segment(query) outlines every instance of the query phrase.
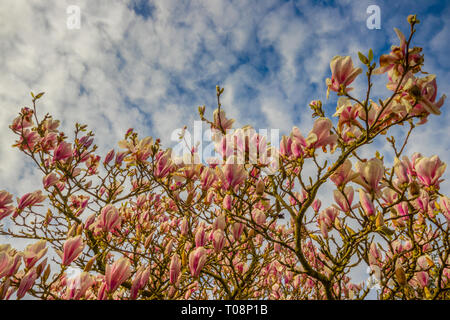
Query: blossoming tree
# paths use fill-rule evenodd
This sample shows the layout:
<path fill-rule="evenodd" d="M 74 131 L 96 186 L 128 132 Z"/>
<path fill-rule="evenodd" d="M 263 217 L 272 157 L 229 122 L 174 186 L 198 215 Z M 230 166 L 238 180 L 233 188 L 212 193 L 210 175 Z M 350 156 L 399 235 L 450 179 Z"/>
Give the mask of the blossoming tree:
<path fill-rule="evenodd" d="M 337 126 L 327 117 L 320 101 L 310 102 L 315 120 L 312 130 L 305 136 L 294 126 L 289 136 L 283 136 L 277 149 L 249 126 L 230 132 L 234 120 L 226 118 L 219 99 L 224 89 L 217 87 L 218 106 L 211 121 L 205 117 L 205 107 L 199 107 L 200 117 L 211 129 L 219 158 L 202 162 L 195 147 L 181 158 L 177 158 L 157 140 L 147 137 L 142 139 L 130 128 L 116 149 L 103 156 L 97 154 L 92 132 L 77 123 L 73 142 L 58 128 L 59 122 L 48 115 L 41 118 L 35 104 L 44 94 L 33 95 L 33 108 L 23 108 L 10 127 L 18 137 L 16 147 L 33 161 L 42 174 L 42 189 L 24 195 L 15 201 L 8 191 L 0 191 L 0 234 L 5 237 L 27 239 L 33 243 L 20 252 L 9 245 L 0 245 L 0 299 L 23 298 L 26 294 L 45 299 L 365 299 L 371 288 L 364 282 L 356 282 L 350 278 L 350 271 L 367 264 L 378 280 L 380 299 L 450 299 L 450 247 L 449 242 L 450 200 L 439 191 L 446 165 L 436 156 L 403 154 L 411 132 L 420 129 L 430 115 L 439 115 L 445 96 L 438 99 L 435 75 L 422 75 L 423 57 L 420 48 L 410 46 L 418 21 L 415 16 L 409 16 L 410 34 L 406 37 L 396 29 L 400 44 L 382 56 L 378 67 L 373 60 L 373 51 L 359 57 L 367 72 L 367 93 L 363 98 L 352 97 L 350 85 L 364 70 L 354 66 L 351 57 L 336 56 L 331 62 L 331 79 L 327 79 L 328 94 L 334 91 L 339 97 L 336 110 Z M 393 167 L 388 167 L 379 152 L 370 159 L 361 158 L 360 149 L 399 124 L 410 128 L 400 143 L 392 137 L 387 139 L 395 158 Z M 386 72 L 391 95 L 376 102 L 371 99 L 372 77 Z M 333 205 L 321 209 L 320 191 L 328 180 L 334 185 Z M 309 162 L 317 172 L 307 180 L 304 167 Z M 73 276 L 69 270 L 81 270 Z"/>

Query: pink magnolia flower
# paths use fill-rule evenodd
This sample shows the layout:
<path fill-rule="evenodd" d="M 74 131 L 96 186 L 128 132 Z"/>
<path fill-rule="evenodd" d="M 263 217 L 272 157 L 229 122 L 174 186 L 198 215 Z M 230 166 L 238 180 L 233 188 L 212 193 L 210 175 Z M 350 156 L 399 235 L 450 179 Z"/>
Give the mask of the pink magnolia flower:
<path fill-rule="evenodd" d="M 76 195 L 72 195 L 70 198 L 70 207 L 73 211 L 75 216 L 80 216 L 87 206 L 90 198 L 88 197 L 90 196 Z"/>
<path fill-rule="evenodd" d="M 287 157 L 290 157 L 292 154 L 291 147 L 292 149 L 292 140 L 290 137 L 282 136 L 282 138 L 280 142 L 280 148 L 279 146 L 280 151 L 280 155 Z"/>
<path fill-rule="evenodd" d="M 355 166 L 356 170 L 359 174 L 353 181 L 359 184 L 365 188 L 369 192 L 379 192 L 380 188 L 379 184 L 384 174 L 384 170 L 383 161 L 377 158 L 373 158 L 365 162 L 357 162 Z"/>
<path fill-rule="evenodd" d="M 109 163 L 114 157 L 115 153 L 114 149 L 113 149 L 109 151 L 105 157 L 104 162 L 105 165 Z"/>
<path fill-rule="evenodd" d="M 108 203 L 101 211 L 101 213 L 99 217 L 98 226 L 100 228 L 104 231 L 111 232 L 113 231 L 120 226 L 121 219 L 120 216 L 119 211 L 113 205 L 109 204 Z"/>
<path fill-rule="evenodd" d="M 0 253 L 0 278 L 3 277 L 3 274 L 10 262 L 9 256 L 6 252 L 2 251 Z"/>
<path fill-rule="evenodd" d="M 384 110 L 382 114 L 380 114 L 382 107 L 378 104 L 373 101 L 370 101 L 369 109 L 367 113 L 363 107 L 358 104 L 357 107 L 359 109 L 358 114 L 359 118 L 365 122 L 367 120 L 369 127 L 373 126 L 375 122 L 376 119 L 379 118 L 378 123 L 379 123 L 383 120 L 384 120 L 385 116 L 391 114 L 387 108 L 385 109 Z"/>
<path fill-rule="evenodd" d="M 335 201 L 338 206 L 339 207 L 336 207 L 344 212 L 348 212 L 350 211 L 354 196 L 354 192 L 353 188 L 351 186 L 343 188 L 343 191 L 338 190 L 334 190 L 333 192 L 334 198 Z"/>
<path fill-rule="evenodd" d="M 225 165 L 223 165 L 221 170 L 218 170 L 218 175 L 220 176 L 224 189 L 228 189 L 232 188 L 236 190 L 245 180 L 247 176 L 247 173 L 242 164 L 236 163 L 236 158 L 237 157 L 233 156 L 228 158 Z"/>
<path fill-rule="evenodd" d="M 259 225 L 264 225 L 266 221 L 266 216 L 264 212 L 262 210 L 255 208 L 252 212 L 252 217 L 256 224 Z"/>
<path fill-rule="evenodd" d="M 223 208 L 227 210 L 231 210 L 232 206 L 232 196 L 228 194 L 226 195 L 225 196 L 223 200 Z"/>
<path fill-rule="evenodd" d="M 46 248 L 46 242 L 45 240 L 41 240 L 33 244 L 28 245 L 23 253 L 23 258 L 27 269 L 28 268 L 29 269 L 34 266 L 36 262 L 42 258 L 47 252 L 48 248 Z"/>
<path fill-rule="evenodd" d="M 395 158 L 394 161 L 394 171 L 398 179 L 398 184 L 400 184 L 400 185 L 409 183 L 410 181 L 408 173 L 408 164 L 404 162 L 406 161 L 401 161 L 397 158 Z"/>
<path fill-rule="evenodd" d="M 445 93 L 437 102 L 437 85 L 435 75 L 430 75 L 416 80 L 415 84 L 420 90 L 420 96 L 418 99 L 418 103 L 414 106 L 413 111 L 415 114 L 419 114 L 424 111 L 430 114 L 440 115 L 441 113 L 440 109 L 444 103 L 446 97 Z"/>
<path fill-rule="evenodd" d="M 8 277 L 15 273 L 17 271 L 19 263 L 21 258 L 20 254 L 17 254 L 11 255 L 11 252 L 8 252 L 9 248 L 8 246 L 5 250 L 1 250 L 0 253 L 0 277 L 1 279 L 4 275 Z"/>
<path fill-rule="evenodd" d="M 183 218 L 183 219 L 180 224 L 180 231 L 181 235 L 187 235 L 189 230 L 189 224 L 187 218 Z"/>
<path fill-rule="evenodd" d="M 315 212 L 318 212 L 320 209 L 321 205 L 321 201 L 319 199 L 315 199 L 312 204 L 312 207 Z"/>
<path fill-rule="evenodd" d="M 375 208 L 372 202 L 369 198 L 368 194 L 361 189 L 359 189 L 359 195 L 361 207 L 362 207 L 367 216 L 371 216 L 375 214 Z"/>
<path fill-rule="evenodd" d="M 417 259 L 417 265 L 422 269 L 427 269 L 432 266 L 434 264 L 429 255 L 423 255 Z"/>
<path fill-rule="evenodd" d="M 201 271 L 203 267 L 206 262 L 207 256 L 207 252 L 205 248 L 203 247 L 198 247 L 190 253 L 189 258 L 189 266 L 192 277 L 197 278 L 200 274 Z"/>
<path fill-rule="evenodd" d="M 214 231 L 215 230 L 220 229 L 222 230 L 225 230 L 226 224 L 226 219 L 224 215 L 219 215 L 215 220 L 212 227 Z"/>
<path fill-rule="evenodd" d="M 35 268 L 31 268 L 25 275 L 21 280 L 20 283 L 17 293 L 17 298 L 20 299 L 25 295 L 27 291 L 29 291 L 34 284 L 38 276 Z"/>
<path fill-rule="evenodd" d="M 236 153 L 242 155 L 242 151 L 244 148 L 244 141 L 243 137 L 242 130 L 232 133 L 227 134 L 222 136 L 220 140 L 215 144 L 215 148 L 220 155 L 224 158 L 228 158 Z"/>
<path fill-rule="evenodd" d="M 418 198 L 413 202 L 413 206 L 417 209 L 422 213 L 427 213 L 429 210 L 429 204 L 430 200 L 429 195 L 424 189 L 420 190 L 420 194 Z"/>
<path fill-rule="evenodd" d="M 328 238 L 328 233 L 330 229 L 326 224 L 324 221 L 325 220 L 319 219 L 321 220 L 318 220 L 319 227 L 322 235 L 324 238 Z"/>
<path fill-rule="evenodd" d="M 172 284 L 174 284 L 177 282 L 181 269 L 181 261 L 178 255 L 176 254 L 174 254 L 171 259 L 170 267 L 169 268 L 170 272 L 170 276 L 169 276 L 171 285 Z"/>
<path fill-rule="evenodd" d="M 334 182 L 337 187 L 342 186 L 356 178 L 359 175 L 353 171 L 352 168 L 352 164 L 350 160 L 346 159 L 342 165 L 330 176 L 330 179 Z"/>
<path fill-rule="evenodd" d="M 217 179 L 215 172 L 212 168 L 206 168 L 208 167 L 204 168 L 200 176 L 200 180 L 201 184 L 203 190 L 207 190 L 211 188 L 211 187 Z"/>
<path fill-rule="evenodd" d="M 58 138 L 58 134 L 54 132 L 47 132 L 41 140 L 40 142 L 40 146 L 44 152 L 45 151 L 48 152 L 52 150 L 56 147 Z"/>
<path fill-rule="evenodd" d="M 279 253 L 281 252 L 281 245 L 278 243 L 274 243 L 273 246 L 274 252 Z"/>
<path fill-rule="evenodd" d="M 214 251 L 217 253 L 219 253 L 223 248 L 225 244 L 225 237 L 224 232 L 220 229 L 218 229 L 214 231 L 212 235 L 213 235 L 213 243 Z"/>
<path fill-rule="evenodd" d="M 360 109 L 359 109 L 358 105 L 352 105 L 351 101 L 346 97 L 339 97 L 337 104 L 337 109 L 333 117 L 339 117 L 338 129 L 340 133 L 345 125 L 349 127 L 355 126 L 361 127 L 360 123 L 356 120 L 359 114 Z"/>
<path fill-rule="evenodd" d="M 392 189 L 390 188 L 385 188 L 382 193 L 382 198 L 385 202 L 386 203 L 382 205 L 384 206 L 387 206 L 393 204 L 398 198 L 398 193 Z"/>
<path fill-rule="evenodd" d="M 233 238 L 237 241 L 239 240 L 244 229 L 244 224 L 240 223 L 234 223 L 232 227 Z"/>
<path fill-rule="evenodd" d="M 58 127 L 59 127 L 60 121 L 58 120 L 54 120 L 51 118 L 44 120 L 42 124 L 42 129 L 46 131 L 47 132 L 56 132 Z"/>
<path fill-rule="evenodd" d="M 78 236 L 67 239 L 63 247 L 64 249 L 63 253 L 62 264 L 66 266 L 72 263 L 79 255 L 83 250 L 84 248 L 84 244 L 81 236 Z"/>
<path fill-rule="evenodd" d="M 43 195 L 41 190 L 39 190 L 34 192 L 25 194 L 19 201 L 18 204 L 18 210 L 22 210 L 27 207 L 30 207 L 42 202 L 47 198 Z"/>
<path fill-rule="evenodd" d="M 408 220 L 409 218 L 409 212 L 408 203 L 404 201 L 400 203 L 399 202 L 396 206 L 395 204 L 395 208 L 397 211 L 399 216 L 402 217 L 402 220 Z"/>
<path fill-rule="evenodd" d="M 94 214 L 90 215 L 86 220 L 84 223 L 84 229 L 87 230 L 92 226 L 95 221 L 96 217 L 96 216 L 95 212 Z"/>
<path fill-rule="evenodd" d="M 369 260 L 370 264 L 377 264 L 380 259 L 381 261 L 381 255 L 375 242 L 372 242 L 369 249 Z"/>
<path fill-rule="evenodd" d="M 438 156 L 435 155 L 430 158 L 423 157 L 416 159 L 415 163 L 415 167 L 419 181 L 424 185 L 428 187 L 433 186 L 439 188 L 439 185 L 442 180 L 438 180 L 443 174 L 446 168 L 446 164 L 441 161 Z"/>
<path fill-rule="evenodd" d="M 429 277 L 428 273 L 424 271 L 419 271 L 421 272 L 416 273 L 416 279 L 421 287 L 423 288 L 427 286 L 429 282 Z"/>
<path fill-rule="evenodd" d="M 125 280 L 129 278 L 131 274 L 130 263 L 129 259 L 123 257 L 118 260 L 114 262 L 112 266 L 108 264 L 106 265 L 105 276 L 107 290 L 111 293 L 115 291 Z"/>
<path fill-rule="evenodd" d="M 97 298 L 97 300 L 105 300 L 107 297 L 107 286 L 106 282 L 103 282 L 100 287 L 98 291 Z"/>
<path fill-rule="evenodd" d="M 354 68 L 352 60 L 350 56 L 346 56 L 344 57 L 340 56 L 336 56 L 330 61 L 330 66 L 332 73 L 331 79 L 326 79 L 326 83 L 328 88 L 327 93 L 327 99 L 330 91 L 340 92 L 342 86 L 345 93 L 353 89 L 351 88 L 347 88 L 363 70 L 360 68 Z"/>
<path fill-rule="evenodd" d="M 284 146 L 282 147 L 289 148 L 290 148 L 288 155 L 291 154 L 295 156 L 296 158 L 300 158 L 305 152 L 305 150 L 308 146 L 308 142 L 302 135 L 299 129 L 300 128 L 294 127 L 292 130 L 290 137 L 290 139 L 284 142 L 288 144 L 290 140 L 291 144 L 290 146 L 288 145 Z"/>
<path fill-rule="evenodd" d="M 43 185 L 46 190 L 52 186 L 56 185 L 59 181 L 59 180 L 58 176 L 54 173 L 52 173 L 54 172 L 50 173 L 43 178 Z"/>
<path fill-rule="evenodd" d="M 10 205 L 12 202 L 12 194 L 9 193 L 3 190 L 1 190 L 0 193 L 0 220 L 1 220 L 12 213 L 14 211 L 14 207 Z"/>
<path fill-rule="evenodd" d="M 337 138 L 338 138 L 336 134 L 331 134 L 331 129 L 333 125 L 330 119 L 322 117 L 317 119 L 314 123 L 312 131 L 309 134 L 306 140 L 309 148 L 318 148 L 322 147 L 325 151 L 326 146 L 330 145 L 330 150 L 333 151 L 335 147 L 337 142 Z"/>
<path fill-rule="evenodd" d="M 75 300 L 79 300 L 80 298 L 84 297 L 88 289 L 93 286 L 95 282 L 90 275 L 86 272 L 82 272 L 81 274 L 69 279 L 68 280 L 66 285 L 67 287 L 65 294 L 65 299 Z"/>
<path fill-rule="evenodd" d="M 324 238 L 328 238 L 328 233 L 333 227 L 335 221 L 338 215 L 338 211 L 333 207 L 330 207 L 320 212 L 318 218 L 318 222 L 320 230 Z"/>
<path fill-rule="evenodd" d="M 86 136 L 81 137 L 78 141 L 78 144 L 81 146 L 85 146 L 83 147 L 89 148 L 92 144 L 94 140 L 93 138 L 86 135 Z"/>
<path fill-rule="evenodd" d="M 69 158 L 73 155 L 73 152 L 71 144 L 66 142 L 62 141 L 57 147 L 54 152 L 53 160 L 54 162 L 59 161 L 63 161 Z"/>
<path fill-rule="evenodd" d="M 201 224 L 197 229 L 197 230 L 195 233 L 195 241 L 196 247 L 202 247 L 205 245 L 206 241 L 206 235 L 204 226 Z"/>
<path fill-rule="evenodd" d="M 13 292 L 13 289 L 15 292 L 15 287 L 11 287 L 11 283 L 10 278 L 7 278 L 0 287 L 0 299 L 3 300 L 9 300 L 9 299 Z"/>
<path fill-rule="evenodd" d="M 333 207 L 328 207 L 328 208 L 322 211 L 321 212 L 318 219 L 324 221 L 327 227 L 331 228 L 333 226 L 334 222 L 338 215 L 338 211 Z"/>
<path fill-rule="evenodd" d="M 380 57 L 380 67 L 373 71 L 374 74 L 381 74 L 387 72 L 390 78 L 396 81 L 399 77 L 404 71 L 402 63 L 406 55 L 406 45 L 407 47 L 406 39 L 403 33 L 399 29 L 395 28 L 394 29 L 400 41 L 400 46 L 392 46 L 390 54 L 385 54 Z M 410 48 L 408 53 L 409 67 L 415 67 L 419 66 L 423 61 L 423 55 L 420 54 L 421 48 Z"/>
<path fill-rule="evenodd" d="M 249 157 L 249 161 L 252 163 L 257 163 L 267 165 L 270 163 L 270 158 L 272 154 L 272 149 L 268 144 L 267 137 L 263 135 L 257 134 L 253 128 L 247 130 L 249 139 L 246 138 L 246 149 L 248 153 Z"/>
<path fill-rule="evenodd" d="M 3 276 L 9 277 L 15 274 L 19 268 L 22 260 L 22 254 L 14 252 L 15 251 L 9 251 L 10 249 L 9 244 L 8 246 L 4 246 L 2 249 L 0 246 L 0 278 L 5 277 Z"/>
<path fill-rule="evenodd" d="M 450 202 L 449 198 L 445 196 L 441 196 L 440 199 L 440 206 L 441 210 L 445 217 L 446 217 L 447 221 L 450 221 Z"/>
<path fill-rule="evenodd" d="M 115 161 L 115 165 L 119 165 L 119 167 L 122 163 L 124 159 L 129 153 L 129 151 L 121 151 L 123 152 L 118 152 L 116 155 Z"/>
<path fill-rule="evenodd" d="M 155 177 L 159 178 L 163 178 L 167 176 L 172 170 L 174 168 L 172 163 L 171 156 L 171 151 L 170 149 L 166 151 L 159 151 L 155 158 L 156 162 L 154 173 Z"/>
<path fill-rule="evenodd" d="M 407 172 L 410 177 L 414 177 L 418 175 L 417 174 L 415 170 L 415 163 L 417 159 L 422 157 L 422 154 L 415 152 L 411 157 L 411 161 L 407 156 L 403 156 L 402 161 L 407 167 Z"/>
<path fill-rule="evenodd" d="M 19 133 L 24 129 L 31 127 L 33 124 L 32 116 L 34 112 L 30 109 L 25 107 L 26 108 L 22 108 L 21 113 L 21 115 L 20 115 L 14 119 L 12 124 L 10 126 L 11 129 L 16 132 Z"/>
<path fill-rule="evenodd" d="M 148 269 L 140 268 L 136 273 L 136 274 L 132 282 L 132 286 L 130 290 L 130 299 L 136 299 L 137 296 L 139 291 L 140 290 L 146 286 L 149 280 L 150 274 L 150 270 Z"/>
<path fill-rule="evenodd" d="M 214 128 L 221 130 L 222 129 L 226 131 L 227 129 L 231 129 L 233 124 L 235 120 L 233 119 L 227 119 L 224 110 L 220 110 L 220 114 L 218 109 L 215 109 L 213 113 L 213 122 Z"/>
<path fill-rule="evenodd" d="M 400 41 L 400 46 L 392 46 L 392 50 L 389 54 L 385 54 L 380 57 L 380 67 L 374 70 L 373 74 L 381 74 L 391 70 L 395 67 L 395 73 L 398 75 L 403 72 L 403 68 L 400 62 L 404 57 L 406 53 L 406 41 L 405 37 L 399 29 L 395 28 L 394 29 Z"/>
<path fill-rule="evenodd" d="M 30 129 L 26 129 L 23 133 L 24 134 L 20 137 L 20 141 L 14 146 L 19 146 L 21 149 L 26 150 L 33 150 L 37 145 L 39 143 L 40 137 L 39 133 L 35 131 L 31 131 Z"/>
<path fill-rule="evenodd" d="M 118 142 L 119 147 L 123 149 L 127 149 L 128 151 L 127 153 L 132 155 L 128 159 L 129 161 L 144 162 L 149 158 L 152 153 L 153 139 L 152 137 L 146 137 L 136 142 L 138 143 L 126 140 L 122 140 Z M 112 155 L 109 156 L 112 157 Z"/>

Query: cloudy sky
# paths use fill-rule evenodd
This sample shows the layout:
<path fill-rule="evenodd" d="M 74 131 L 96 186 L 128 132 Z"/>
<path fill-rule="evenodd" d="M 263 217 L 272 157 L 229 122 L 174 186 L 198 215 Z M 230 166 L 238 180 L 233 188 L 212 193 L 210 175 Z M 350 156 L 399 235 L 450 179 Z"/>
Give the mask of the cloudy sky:
<path fill-rule="evenodd" d="M 203 1 L 91 0 L 0 0 L 0 188 L 20 196 L 39 187 L 41 178 L 23 155 L 11 147 L 15 139 L 8 126 L 22 107 L 30 105 L 30 92 L 47 92 L 38 106 L 40 116 L 48 112 L 62 121 L 62 128 L 72 133 L 75 122 L 86 124 L 95 131 L 97 144 L 103 152 L 117 146 L 117 142 L 128 128 L 133 127 L 143 136 L 160 137 L 166 146 L 174 145 L 170 138 L 174 129 L 194 125 L 198 105 L 206 105 L 209 118 L 215 107 L 215 85 L 225 87 L 223 106 L 229 116 L 237 119 L 237 125 L 251 124 L 255 128 L 279 129 L 286 135 L 295 124 L 306 134 L 312 126 L 308 104 L 312 99 L 322 99 L 329 117 L 336 108 L 336 95 L 326 99 L 325 79 L 330 76 L 329 61 L 336 55 L 351 55 L 355 63 L 360 65 L 356 52 L 373 48 L 376 60 L 394 44 L 399 43 L 392 28 L 397 27 L 407 33 L 406 16 L 416 13 L 421 21 L 414 44 L 424 48 L 426 71 L 437 75 L 439 94 L 450 94 L 450 60 L 448 56 L 450 32 L 450 3 L 443 1 L 283 1 L 265 0 L 243 1 L 207 0 Z M 448 133 L 450 116 L 446 102 L 441 117 L 430 116 L 429 122 L 413 134 L 407 153 L 420 152 L 427 156 L 438 154 L 444 162 L 450 162 Z M 369 29 L 366 22 L 370 15 L 367 11 L 369 5 L 378 5 L 381 14 L 380 29 Z M 386 75 L 375 78 L 375 100 L 385 97 Z M 368 158 L 376 148 L 387 151 L 386 143 L 381 140 L 366 151 Z M 361 76 L 355 84 L 355 94 L 363 95 L 365 81 Z M 78 7 L 81 19 L 79 28 L 73 28 L 73 19 Z M 441 186 L 448 195 L 449 185 L 447 181 Z"/>
<path fill-rule="evenodd" d="M 49 112 L 62 121 L 63 128 L 72 133 L 75 122 L 88 124 L 96 133 L 100 150 L 110 149 L 129 127 L 134 127 L 142 135 L 160 137 L 166 146 L 171 146 L 171 133 L 184 125 L 193 126 L 198 106 L 205 104 L 209 116 L 215 107 L 215 85 L 225 87 L 223 105 L 228 114 L 237 119 L 237 125 L 251 124 L 256 128 L 275 128 L 286 134 L 295 124 L 305 133 L 311 128 L 308 102 L 316 98 L 324 101 L 329 116 L 334 112 L 336 101 L 335 94 L 326 100 L 325 78 L 330 76 L 329 62 L 334 55 L 351 55 L 357 64 L 357 50 L 364 52 L 373 47 L 377 61 L 397 40 L 393 28 L 398 27 L 407 33 L 406 16 L 416 12 L 422 22 L 417 33 L 416 44 L 424 47 L 426 70 L 437 75 L 440 94 L 450 92 L 450 61 L 447 56 L 450 27 L 450 6 L 443 1 L 315 1 L 182 1 L 110 0 L 98 1 L 64 0 L 52 1 L 1 0 L 0 8 L 0 187 L 19 194 L 29 191 L 31 184 L 39 180 L 33 168 L 19 152 L 11 148 L 15 138 L 7 127 L 20 109 L 30 104 L 30 91 L 47 93 L 39 106 L 40 115 Z M 407 152 L 419 151 L 427 155 L 438 153 L 446 163 L 450 158 L 448 136 L 449 112 L 444 104 L 442 117 L 431 116 L 428 124 L 417 131 Z M 380 29 L 368 29 L 366 21 L 370 15 L 367 7 L 374 4 L 380 7 L 381 19 Z M 74 12 L 71 6 L 79 7 L 81 20 L 78 28 L 70 28 Z M 375 93 L 383 98 L 385 75 L 376 78 Z M 364 92 L 364 78 L 356 82 L 356 94 Z M 383 149 L 383 142 L 377 146 Z"/>

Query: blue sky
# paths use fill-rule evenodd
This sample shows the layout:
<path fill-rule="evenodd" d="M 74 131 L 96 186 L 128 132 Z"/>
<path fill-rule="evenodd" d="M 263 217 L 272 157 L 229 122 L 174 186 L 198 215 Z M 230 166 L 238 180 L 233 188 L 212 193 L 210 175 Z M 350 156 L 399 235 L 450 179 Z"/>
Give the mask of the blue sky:
<path fill-rule="evenodd" d="M 326 99 L 325 79 L 330 76 L 329 62 L 334 55 L 351 55 L 355 63 L 360 65 L 356 52 L 373 48 L 376 59 L 398 41 L 393 30 L 395 26 L 408 33 L 407 14 L 416 13 L 421 21 L 414 44 L 424 47 L 425 70 L 437 75 L 439 95 L 450 92 L 450 62 L 447 57 L 450 26 L 449 2 L 442 1 L 259 1 L 149 1 L 143 0 L 47 1 L 3 0 L 0 5 L 0 52 L 3 62 L 0 66 L 0 131 L 0 185 L 20 194 L 29 190 L 30 181 L 38 181 L 38 177 L 20 153 L 10 148 L 15 138 L 9 131 L 8 125 L 21 107 L 30 103 L 29 91 L 46 91 L 46 95 L 38 107 L 41 113 L 49 112 L 62 121 L 63 128 L 70 133 L 75 122 L 87 123 L 96 133 L 101 152 L 110 149 L 129 127 L 134 127 L 143 135 L 159 136 L 167 146 L 173 146 L 170 137 L 174 129 L 193 125 L 198 105 L 206 105 L 209 116 L 215 107 L 215 85 L 224 87 L 223 106 L 229 116 L 237 119 L 237 125 L 250 124 L 256 128 L 276 128 L 287 134 L 295 124 L 305 133 L 312 127 L 308 103 L 315 98 L 323 100 L 328 115 L 333 115 L 336 104 L 336 95 Z M 428 124 L 418 129 L 407 152 L 420 151 L 427 155 L 438 153 L 445 162 L 449 161 L 448 125 L 449 115 L 445 104 L 441 117 L 431 116 Z M 366 27 L 367 6 L 376 4 L 381 8 L 381 28 L 371 30 Z M 81 24 L 79 29 L 67 29 L 68 5 L 80 7 Z M 386 95 L 384 75 L 375 78 L 374 97 L 376 101 Z M 363 95 L 366 83 L 362 76 L 354 83 L 356 95 Z M 375 146 L 387 152 L 385 143 L 381 140 Z M 369 147 L 367 155 L 374 154 Z"/>
<path fill-rule="evenodd" d="M 334 113 L 337 99 L 332 93 L 327 101 L 325 79 L 330 76 L 329 61 L 336 55 L 352 55 L 355 64 L 361 66 L 356 53 L 373 48 L 376 60 L 398 41 L 392 28 L 397 27 L 407 33 L 406 16 L 416 13 L 421 21 L 413 44 L 424 48 L 426 71 L 437 75 L 439 95 L 450 93 L 450 62 L 448 58 L 450 31 L 450 1 L 279 1 L 265 0 L 243 1 L 207 0 L 201 1 L 89 0 L 1 0 L 0 7 L 0 188 L 21 195 L 40 187 L 40 176 L 27 159 L 11 147 L 15 138 L 7 127 L 22 107 L 30 104 L 30 91 L 47 93 L 38 106 L 40 115 L 49 112 L 59 119 L 67 133 L 72 133 L 75 122 L 88 124 L 96 134 L 96 141 L 102 154 L 116 145 L 127 129 L 133 126 L 143 136 L 150 135 L 161 138 L 166 146 L 171 146 L 170 136 L 174 129 L 193 125 L 198 105 L 206 105 L 208 117 L 215 108 L 215 85 L 226 87 L 222 101 L 227 114 L 237 120 L 237 125 L 251 124 L 254 128 L 276 128 L 287 134 L 295 124 L 306 134 L 312 126 L 308 103 L 314 99 L 323 100 L 328 117 Z M 449 113 L 446 101 L 440 117 L 430 116 L 428 123 L 416 130 L 406 151 L 409 155 L 416 151 L 428 156 L 438 154 L 444 162 L 450 162 L 449 141 Z M 369 30 L 366 25 L 368 5 L 378 5 L 381 10 L 381 29 Z M 67 29 L 68 5 L 79 6 L 81 15 L 80 29 Z M 387 95 L 385 87 L 386 75 L 375 77 L 374 101 Z M 383 139 L 363 151 L 364 156 L 371 157 L 377 148 L 384 152 L 389 152 Z M 354 85 L 354 94 L 361 96 L 365 90 L 365 79 L 361 75 Z M 441 187 L 448 195 L 449 185 L 446 181 Z"/>

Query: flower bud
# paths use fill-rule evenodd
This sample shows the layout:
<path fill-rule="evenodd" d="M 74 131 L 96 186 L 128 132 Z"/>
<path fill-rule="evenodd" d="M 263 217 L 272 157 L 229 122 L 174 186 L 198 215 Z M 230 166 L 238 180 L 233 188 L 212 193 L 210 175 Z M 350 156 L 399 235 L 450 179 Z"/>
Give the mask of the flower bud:
<path fill-rule="evenodd" d="M 407 281 L 405 273 L 402 267 L 400 266 L 398 267 L 397 267 L 395 271 L 396 277 L 396 279 L 400 286 L 402 286 L 402 287 L 406 285 Z"/>
<path fill-rule="evenodd" d="M 313 203 L 312 202 L 312 207 L 315 212 L 318 212 L 320 209 L 321 205 L 321 201 L 319 199 L 315 199 Z"/>
<path fill-rule="evenodd" d="M 232 206 L 232 196 L 228 194 L 224 197 L 223 202 L 223 208 L 227 210 L 231 210 Z"/>
<path fill-rule="evenodd" d="M 207 253 L 206 249 L 202 247 L 199 247 L 190 253 L 189 258 L 189 267 L 191 274 L 194 278 L 197 278 L 200 274 L 201 270 L 203 267 L 206 261 L 207 257 Z"/>
<path fill-rule="evenodd" d="M 261 179 L 259 179 L 256 184 L 256 189 L 255 191 L 257 195 L 262 196 L 264 193 L 265 185 L 263 180 Z"/>
<path fill-rule="evenodd" d="M 176 254 L 175 253 L 172 257 L 170 265 L 170 282 L 171 284 L 175 284 L 179 276 L 181 269 L 181 261 L 178 255 Z"/>
<path fill-rule="evenodd" d="M 384 225 L 384 221 L 383 214 L 380 212 L 379 212 L 376 219 L 376 227 L 378 228 L 383 226 Z"/>
<path fill-rule="evenodd" d="M 218 229 L 213 232 L 213 241 L 214 251 L 217 253 L 219 253 L 223 248 L 225 244 L 225 238 L 224 233 L 222 230 Z"/>
<path fill-rule="evenodd" d="M 365 192 L 361 189 L 359 190 L 360 202 L 361 206 L 366 214 L 367 216 L 371 216 L 375 213 L 375 209 L 373 204 L 366 192 Z"/>

